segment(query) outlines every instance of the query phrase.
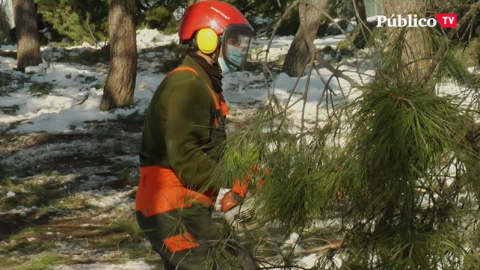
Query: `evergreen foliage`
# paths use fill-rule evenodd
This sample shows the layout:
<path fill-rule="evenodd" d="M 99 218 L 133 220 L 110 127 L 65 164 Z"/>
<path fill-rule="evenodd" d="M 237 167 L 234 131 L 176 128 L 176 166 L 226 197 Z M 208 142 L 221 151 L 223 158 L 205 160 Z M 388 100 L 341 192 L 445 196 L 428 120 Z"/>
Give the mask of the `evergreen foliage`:
<path fill-rule="evenodd" d="M 148 10 L 145 14 L 145 19 L 147 22 L 149 27 L 154 28 L 160 27 L 164 27 L 169 23 L 167 22 L 171 19 L 171 15 L 170 13 L 165 7 L 161 6 L 153 8 L 152 8 Z"/>
<path fill-rule="evenodd" d="M 70 39 L 72 43 L 79 44 L 86 42 L 94 45 L 100 41 L 104 41 L 108 35 L 108 0 L 103 0 L 99 1 L 89 0 L 80 2 L 71 0 L 37 0 L 38 8 L 38 12 L 46 23 L 52 26 L 50 27 L 61 35 Z"/>
<path fill-rule="evenodd" d="M 236 181 L 250 175 L 249 189 L 256 202 L 252 214 L 264 227 L 274 227 L 286 235 L 293 231 L 305 232 L 319 226 L 341 243 L 341 249 L 333 250 L 344 257 L 342 269 L 475 269 L 480 262 L 480 233 L 478 229 L 478 201 L 480 197 L 480 157 L 465 136 L 479 115 L 463 96 L 450 96 L 438 93 L 435 86 L 442 82 L 455 82 L 469 89 L 476 83 L 474 76 L 466 69 L 473 62 L 465 61 L 465 43 L 451 41 L 435 28 L 418 29 L 427 41 L 427 55 L 407 57 L 405 53 L 416 51 L 408 37 L 412 28 L 393 29 L 376 29 L 371 33 L 369 44 L 374 54 L 370 56 L 376 69 L 374 81 L 360 87 L 361 96 L 352 101 L 344 97 L 337 97 L 326 88 L 319 105 L 329 108 L 328 121 L 311 123 L 296 122 L 289 117 L 288 105 L 282 105 L 274 95 L 237 131 L 229 135 L 224 156 L 214 175 L 204 187 L 232 187 Z M 108 5 L 107 1 L 42 0 L 37 0 L 39 13 L 56 31 L 77 43 L 104 40 L 108 31 Z M 145 26 L 162 29 L 168 33 L 176 31 L 178 23 L 173 14 L 181 4 L 186 6 L 186 1 L 143 1 Z M 278 19 L 293 0 L 229 0 L 251 19 L 257 16 Z M 277 34 L 294 34 L 298 25 L 298 11 L 293 11 L 290 17 Z M 337 16 L 352 17 L 345 1 L 332 1 Z M 331 253 L 319 261 L 318 270 L 331 266 Z M 415 64 L 423 61 L 428 71 L 424 76 L 416 76 L 421 72 Z M 468 49 L 469 58 L 478 64 L 478 50 Z M 269 168 L 270 173 L 252 170 L 252 164 L 258 164 L 263 168 Z M 455 6 L 463 1 L 448 1 Z M 344 98 L 339 104 L 333 101 Z M 260 179 L 265 180 L 259 189 Z"/>
<path fill-rule="evenodd" d="M 332 173 L 326 175 L 325 181 L 329 181 L 330 177 L 341 184 L 345 191 L 345 196 L 352 205 L 350 216 L 355 225 L 361 217 L 361 227 L 352 231 L 350 237 L 366 240 L 355 248 L 361 249 L 363 245 L 371 246 L 373 252 L 379 257 L 378 264 L 358 258 L 359 262 L 365 266 L 386 269 L 390 268 L 427 269 L 436 263 L 442 263 L 444 252 L 449 251 L 451 258 L 462 260 L 462 247 L 457 235 L 448 235 L 448 230 L 458 230 L 465 225 L 449 219 L 451 215 L 457 215 L 461 208 L 452 202 L 458 201 L 458 183 L 462 178 L 452 179 L 453 185 L 447 184 L 442 168 L 454 166 L 453 160 L 475 158 L 462 137 L 471 121 L 449 97 L 441 97 L 420 85 L 389 85 L 382 82 L 375 82 L 365 88 L 362 97 L 354 103 L 356 111 L 353 116 L 354 128 L 346 150 L 347 156 L 334 163 L 344 171 L 341 178 Z M 375 246 L 367 237 L 377 238 Z"/>
<path fill-rule="evenodd" d="M 140 13 L 139 16 L 140 20 L 139 25 L 149 28 L 154 28 L 163 31 L 167 34 L 172 34 L 178 31 L 180 18 L 176 18 L 174 15 L 175 12 L 180 12 L 186 8 L 186 1 L 182 1 L 182 4 L 174 1 L 153 1 L 145 11 L 144 13 Z"/>
<path fill-rule="evenodd" d="M 67 37 L 73 44 L 79 44 L 86 42 L 93 44 L 106 40 L 108 35 L 108 0 L 95 1 L 91 0 L 84 1 L 62 0 L 36 0 L 39 14 L 43 23 L 61 37 Z M 182 13 L 187 5 L 187 0 L 178 1 L 160 0 L 136 1 L 138 10 L 137 18 L 139 27 L 155 28 L 162 31 L 167 34 L 172 34 L 178 31 Z M 255 19 L 258 17 L 275 20 L 280 17 L 292 0 L 269 0 L 265 1 L 255 0 L 230 0 L 225 1 L 237 7 L 244 13 L 256 30 L 263 32 L 267 29 L 271 28 L 269 24 L 258 24 Z M 293 12 L 285 21 L 278 31 L 278 35 L 291 35 L 295 33 L 299 25 L 298 12 Z"/>
<path fill-rule="evenodd" d="M 337 240 L 341 247 L 323 255 L 316 269 L 334 268 L 331 258 L 336 252 L 342 259 L 342 269 L 475 269 L 480 261 L 479 229 L 477 225 L 480 190 L 479 171 L 480 155 L 465 137 L 480 114 L 472 108 L 478 95 L 470 88 L 475 82 L 461 51 L 465 45 L 450 41 L 436 29 L 422 29 L 427 45 L 426 55 L 404 55 L 415 51 L 414 44 L 409 39 L 410 29 L 376 29 L 371 35 L 369 45 L 373 54 L 369 56 L 377 71 L 373 81 L 360 87 L 361 95 L 352 101 L 345 97 L 341 103 L 333 103 L 336 98 L 327 88 L 318 105 L 331 108 L 328 122 L 305 123 L 305 119 L 295 122 L 289 116 L 287 105 L 281 105 L 273 95 L 241 130 L 230 136 L 223 162 L 210 183 L 217 187 L 231 187 L 236 180 L 249 173 L 250 164 L 260 164 L 271 169 L 262 187 L 258 190 L 256 181 L 249 183 L 255 202 L 254 216 L 266 228 L 275 227 L 287 235 L 293 231 L 305 233 L 317 229 Z M 468 89 L 456 95 L 447 95 L 437 90 L 438 83 L 453 83 Z M 428 73 L 418 77 L 418 65 L 411 64 L 422 61 Z M 285 257 L 282 266 L 292 265 L 292 261 Z"/>

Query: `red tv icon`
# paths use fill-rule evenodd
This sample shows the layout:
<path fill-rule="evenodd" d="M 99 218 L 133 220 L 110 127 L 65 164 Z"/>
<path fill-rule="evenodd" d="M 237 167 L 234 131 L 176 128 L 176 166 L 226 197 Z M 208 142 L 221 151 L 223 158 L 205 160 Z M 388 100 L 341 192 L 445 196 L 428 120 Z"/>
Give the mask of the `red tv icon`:
<path fill-rule="evenodd" d="M 455 28 L 457 25 L 457 15 L 455 14 L 435 14 L 436 17 L 442 28 Z"/>

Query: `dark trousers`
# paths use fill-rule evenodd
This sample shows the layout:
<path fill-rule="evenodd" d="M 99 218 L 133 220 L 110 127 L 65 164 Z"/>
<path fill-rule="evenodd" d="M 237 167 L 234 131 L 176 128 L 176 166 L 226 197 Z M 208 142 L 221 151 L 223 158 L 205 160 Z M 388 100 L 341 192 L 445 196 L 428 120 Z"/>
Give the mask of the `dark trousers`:
<path fill-rule="evenodd" d="M 237 269 L 241 269 L 236 265 L 236 256 L 229 252 L 227 246 L 221 242 L 222 236 L 221 226 L 211 218 L 211 210 L 207 207 L 199 206 L 195 206 L 190 208 L 179 209 L 156 215 L 149 217 L 145 217 L 141 212 L 137 211 L 136 215 L 139 226 L 152 245 L 153 249 L 160 255 L 165 264 L 165 269 L 170 270 L 200 270 L 204 269 L 209 270 L 216 269 L 220 270 Z M 173 239 L 179 235 L 185 235 L 186 232 L 193 237 L 190 243 L 194 242 L 196 247 L 184 248 L 182 249 L 181 245 L 174 246 L 166 244 L 169 239 Z"/>

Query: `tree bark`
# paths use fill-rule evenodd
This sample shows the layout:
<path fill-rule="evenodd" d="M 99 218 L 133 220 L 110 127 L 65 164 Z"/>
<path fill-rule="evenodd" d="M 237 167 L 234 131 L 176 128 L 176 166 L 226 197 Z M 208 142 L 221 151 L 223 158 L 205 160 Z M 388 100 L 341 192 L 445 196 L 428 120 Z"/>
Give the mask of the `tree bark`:
<path fill-rule="evenodd" d="M 136 10 L 134 0 L 111 0 L 109 11 L 109 22 L 110 68 L 106 81 L 100 107 L 100 109 L 105 111 L 114 109 L 120 107 L 130 106 L 133 102 L 134 91 L 136 82 L 137 60 L 135 18 Z"/>
<path fill-rule="evenodd" d="M 308 0 L 299 5 L 300 24 L 293 41 L 290 47 L 283 65 L 282 71 L 293 77 L 300 76 L 306 64 L 309 62 L 311 55 L 308 44 L 312 44 L 316 36 L 318 29 L 325 18 L 324 14 L 322 12 L 318 7 L 319 7 L 325 11 L 327 8 L 328 0 L 324 0 L 320 1 L 316 0 Z M 315 3 L 315 6 L 311 5 Z"/>
<path fill-rule="evenodd" d="M 5 41 L 8 36 L 8 33 L 10 29 L 9 20 L 7 13 L 8 3 L 0 3 L 0 45 L 4 44 L 4 39 Z"/>
<path fill-rule="evenodd" d="M 409 28 L 405 30 L 404 28 L 389 28 L 387 33 L 388 39 L 387 44 L 389 50 L 395 50 L 401 43 L 402 49 L 402 59 L 401 64 L 403 67 L 400 71 L 403 80 L 410 81 L 419 81 L 425 76 L 428 71 L 429 64 L 432 57 L 427 38 L 429 36 L 424 32 L 429 30 L 418 27 L 416 28 Z M 425 17 L 425 2 L 418 0 L 403 1 L 393 0 L 385 0 L 383 3 L 385 16 L 389 17 L 394 14 L 396 15 L 400 14 L 405 16 L 409 14 L 417 14 L 419 18 Z M 402 37 L 399 35 L 405 35 Z"/>
<path fill-rule="evenodd" d="M 355 15 L 357 23 L 357 25 L 359 25 L 366 26 L 364 25 L 367 21 L 367 19 L 365 7 L 364 0 L 353 0 L 353 2 L 355 10 Z"/>
<path fill-rule="evenodd" d="M 353 0 L 353 4 L 355 12 L 355 19 L 356 17 L 358 35 L 355 37 L 354 42 L 355 47 L 360 49 L 365 47 L 369 32 L 370 31 L 367 26 L 367 19 L 365 7 L 364 0 Z"/>
<path fill-rule="evenodd" d="M 15 28 L 17 39 L 17 65 L 16 70 L 24 71 L 26 66 L 36 66 L 42 62 L 38 33 L 37 18 L 35 5 L 33 0 L 14 0 L 13 3 Z"/>

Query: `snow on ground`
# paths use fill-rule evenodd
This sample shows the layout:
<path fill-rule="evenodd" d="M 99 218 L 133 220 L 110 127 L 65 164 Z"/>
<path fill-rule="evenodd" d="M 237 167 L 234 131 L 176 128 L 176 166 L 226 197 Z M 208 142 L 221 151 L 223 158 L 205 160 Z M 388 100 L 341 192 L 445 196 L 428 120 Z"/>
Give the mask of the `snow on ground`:
<path fill-rule="evenodd" d="M 179 39 L 177 35 L 164 35 L 164 34 L 153 29 L 143 29 L 138 32 L 137 37 L 137 46 L 138 50 L 159 46 L 163 46 L 168 45 L 172 43 L 178 43 Z"/>
<path fill-rule="evenodd" d="M 136 192 L 134 184 L 118 187 L 123 178 L 118 174 L 127 174 L 129 179 L 138 179 L 137 159 L 139 132 L 127 132 L 108 122 L 137 113 L 142 114 L 159 83 L 165 77 L 164 73 L 155 71 L 161 59 L 178 57 L 174 52 L 150 50 L 154 48 L 178 42 L 176 34 L 168 36 L 153 30 L 140 30 L 137 37 L 139 57 L 134 106 L 124 109 L 118 109 L 113 112 L 101 112 L 99 107 L 108 66 L 101 62 L 91 66 L 74 63 L 54 62 L 58 58 L 66 55 L 75 56 L 96 46 L 85 45 L 66 48 L 43 47 L 42 52 L 45 61 L 40 66 L 27 68 L 26 73 L 13 71 L 17 61 L 8 57 L 0 57 L 0 72 L 10 75 L 10 84 L 1 86 L 0 95 L 0 132 L 15 136 L 15 144 L 3 142 L 1 165 L 12 169 L 39 172 L 53 167 L 54 171 L 50 176 L 11 177 L 10 180 L 28 183 L 24 190 L 8 190 L 0 196 L 20 200 L 30 192 L 29 186 L 56 186 L 59 191 L 73 193 L 57 202 L 61 205 L 69 201 L 78 201 L 91 210 L 61 210 L 50 207 L 20 205 L 0 214 L 18 216 L 20 220 L 36 214 L 41 209 L 58 218 L 74 218 L 82 228 L 94 227 L 98 223 L 129 213 L 133 204 L 132 193 Z M 227 74 L 224 79 L 224 94 L 229 104 L 232 118 L 241 119 L 265 101 L 269 92 L 264 83 L 263 74 L 258 71 Z M 60 240 L 56 252 L 60 254 L 69 254 L 79 260 L 100 261 L 102 256 L 113 257 L 117 255 Z M 129 261 L 123 264 L 112 264 L 104 263 L 67 265 L 55 266 L 56 270 L 97 269 L 150 269 L 151 266 L 142 261 Z M 286 103 L 296 79 L 280 73 L 275 79 L 275 89 L 271 89 L 282 102 Z M 324 87 L 319 77 L 312 77 L 307 102 L 307 116 L 312 117 Z M 269 60 L 278 59 L 286 54 L 293 37 L 276 37 L 269 53 Z M 70 239 L 69 232 L 47 227 L 41 235 L 29 236 L 28 241 L 33 242 L 42 241 L 43 237 L 56 237 Z M 315 40 L 317 48 L 334 45 L 344 37 L 336 36 Z M 306 75 L 300 79 L 291 103 L 302 96 L 307 80 Z M 259 39 L 252 42 L 252 51 L 264 49 L 268 41 Z M 298 264 L 305 266 L 313 265 L 316 259 L 311 256 L 299 258 Z M 292 115 L 299 115 L 303 106 L 299 103 L 292 107 Z M 13 240 L 9 242 L 1 242 L 0 246 L 9 247 L 18 242 Z M 15 46 L 1 46 L 1 51 L 15 50 Z M 319 72 L 328 79 L 330 73 L 322 68 Z M 340 90 L 335 81 L 332 85 L 335 92 Z M 341 85 L 348 88 L 346 81 L 340 80 Z M 38 143 L 53 139 L 55 143 Z M 72 143 L 67 139 L 72 137 L 78 139 Z M 84 167 L 79 166 L 82 162 L 86 162 Z M 94 123 L 107 123 L 102 126 Z"/>
<path fill-rule="evenodd" d="M 15 114 L 9 115 L 0 111 L 0 130 L 6 130 L 10 133 L 28 133 L 33 132 L 64 133 L 81 132 L 84 128 L 82 124 L 87 121 L 101 121 L 129 115 L 135 112 L 144 112 L 154 91 L 166 74 L 153 74 L 148 67 L 138 72 L 135 93 L 135 106 L 127 109 L 118 109 L 113 112 L 103 112 L 98 109 L 103 91 L 102 87 L 108 71 L 106 66 L 101 65 L 93 67 L 76 64 L 72 65 L 61 63 L 48 63 L 44 62 L 40 66 L 27 68 L 26 74 L 19 72 L 11 72 L 14 79 L 11 85 L 6 86 L 11 92 L 0 100 L 0 107 L 17 107 Z M 225 90 L 224 94 L 232 110 L 233 114 L 240 118 L 244 115 L 245 104 L 259 104 L 267 98 L 268 92 L 263 81 L 263 74 L 247 72 L 236 72 L 231 74 L 227 74 L 224 79 Z M 140 30 L 137 39 L 139 50 L 170 44 L 179 40 L 176 35 L 166 36 L 154 30 Z M 313 76 L 311 80 L 307 103 L 307 116 L 311 117 L 316 114 L 317 103 L 324 89 L 324 85 L 318 76 Z M 274 91 L 282 101 L 286 103 L 296 79 L 283 74 L 276 77 Z M 287 53 L 288 48 L 294 37 L 276 37 L 269 53 L 269 59 L 276 59 Z M 334 36 L 315 40 L 316 47 L 335 46 L 345 36 Z M 0 57 L 0 72 L 11 71 L 17 63 L 12 58 Z M 32 82 L 54 87 L 47 94 L 32 94 Z M 301 97 L 307 80 L 305 75 L 300 81 L 292 98 L 292 102 Z M 267 40 L 253 40 L 252 45 L 252 51 L 257 46 L 266 48 Z M 303 103 L 297 103 L 292 109 L 293 114 L 301 114 Z M 350 76 L 360 82 L 360 78 L 353 67 L 344 69 L 351 72 Z M 140 55 L 138 59 L 159 57 L 157 53 L 149 52 L 147 56 Z M 321 74 L 326 80 L 332 74 L 325 69 L 321 69 Z M 331 84 L 334 90 L 339 91 L 340 87 L 334 79 Z M 340 85 L 348 90 L 348 83 L 341 78 Z M 367 75 L 363 76 L 362 80 L 368 80 L 368 76 L 374 74 L 367 70 Z M 150 63 L 139 63 L 140 67 Z M 23 82 L 28 78 L 29 82 Z M 15 127 L 10 126 L 15 123 Z"/>
<path fill-rule="evenodd" d="M 93 163 L 82 168 L 75 168 L 70 174 L 55 173 L 51 176 L 18 178 L 30 185 L 49 185 L 58 184 L 61 190 L 75 193 L 58 202 L 62 204 L 66 200 L 82 201 L 84 206 L 94 209 L 80 212 L 47 208 L 55 216 L 72 215 L 85 219 L 81 221 L 83 227 L 94 226 L 97 221 L 108 220 L 117 215 L 127 214 L 133 203 L 131 195 L 135 190 L 134 186 L 129 185 L 119 190 L 114 186 L 121 180 L 111 167 L 128 164 L 126 173 L 136 180 L 137 152 L 135 142 L 139 141 L 140 132 L 128 133 L 114 126 L 95 127 L 95 137 L 86 136 L 73 144 L 68 141 L 36 145 L 47 135 L 77 136 L 90 134 L 93 126 L 92 122 L 110 121 L 137 113 L 142 114 L 155 90 L 166 74 L 154 71 L 160 59 L 178 57 L 172 52 L 159 52 L 150 49 L 179 42 L 176 35 L 164 35 L 154 30 L 140 30 L 137 37 L 139 58 L 134 105 L 126 109 L 118 109 L 113 112 L 101 112 L 99 107 L 108 66 L 100 62 L 92 67 L 76 63 L 66 63 L 54 62 L 57 58 L 66 55 L 76 56 L 96 46 L 85 45 L 66 48 L 43 47 L 41 52 L 45 60 L 40 66 L 27 68 L 26 73 L 13 71 L 17 61 L 8 57 L 0 57 L 0 72 L 9 74 L 11 78 L 9 85 L 2 85 L 0 104 L 0 131 L 17 136 L 17 144 L 4 148 L 1 164 L 17 170 L 44 170 L 53 164 L 59 171 L 83 160 Z M 224 79 L 224 95 L 229 104 L 232 118 L 241 119 L 265 101 L 269 92 L 264 83 L 263 74 L 258 71 L 227 74 Z M 275 89 L 270 89 L 286 105 L 290 91 L 295 91 L 291 103 L 303 95 L 307 77 L 302 77 L 294 90 L 295 78 L 290 78 L 283 73 L 275 77 Z M 130 261 L 124 264 L 99 263 L 56 266 L 56 270 L 95 269 L 151 269 L 149 265 L 141 261 Z M 307 117 L 314 117 L 317 102 L 325 88 L 319 76 L 313 76 L 307 98 Z M 70 249 L 77 250 L 72 256 L 96 261 L 102 253 L 82 246 L 63 247 L 63 242 L 59 242 L 58 253 L 65 254 Z M 269 52 L 269 61 L 280 58 L 286 54 L 293 37 L 276 37 Z M 41 206 L 27 207 L 20 205 L 0 215 L 16 215 L 24 218 L 36 213 Z M 344 36 L 335 36 L 314 40 L 317 48 L 336 45 Z M 268 40 L 258 39 L 252 41 L 252 52 L 267 48 Z M 298 264 L 307 267 L 314 264 L 317 257 L 311 255 L 298 258 Z M 2 197 L 16 198 L 30 190 L 8 190 Z M 293 117 L 299 117 L 303 104 L 298 103 L 291 108 Z M 332 74 L 323 67 L 319 72 L 327 79 Z M 45 235 L 57 236 L 62 233 L 48 229 Z M 341 91 L 335 80 L 332 85 L 333 91 Z M 15 50 L 15 46 L 2 46 L 1 50 Z M 27 238 L 34 242 L 39 241 L 40 236 Z M 340 79 L 341 86 L 348 88 L 348 83 Z M 112 138 L 106 137 L 113 132 L 120 132 Z M 15 242 L 1 244 L 8 247 Z M 112 149 L 123 153 L 110 153 Z M 104 175 L 111 170 L 113 175 Z M 19 181 L 13 176 L 11 181 Z M 349 72 L 355 69 L 346 67 Z"/>
<path fill-rule="evenodd" d="M 131 195 L 136 188 L 128 185 L 119 190 L 116 186 L 121 179 L 117 173 L 125 173 L 131 178 L 137 178 L 137 151 L 140 135 L 139 131 L 126 132 L 115 123 L 95 127 L 94 122 L 108 121 L 143 113 L 152 95 L 166 74 L 154 71 L 161 59 L 177 57 L 174 52 L 159 52 L 149 49 L 178 42 L 177 35 L 165 35 L 154 30 L 139 30 L 137 37 L 139 56 L 134 105 L 125 109 L 118 109 L 113 112 L 101 112 L 99 107 L 108 66 L 101 63 L 91 66 L 73 63 L 57 63 L 54 58 L 67 54 L 77 55 L 92 46 L 80 46 L 64 49 L 42 48 L 42 54 L 46 61 L 37 67 L 28 68 L 26 74 L 13 70 L 17 61 L 8 57 L 0 57 L 0 73 L 8 73 L 12 78 L 9 85 L 2 85 L 0 92 L 0 132 L 17 136 L 14 147 L 3 141 L 5 148 L 0 153 L 8 155 L 1 158 L 0 165 L 21 170 L 33 165 L 39 170 L 52 163 L 63 169 L 83 159 L 93 163 L 70 173 L 43 178 L 33 177 L 21 179 L 36 184 L 51 184 L 58 181 L 67 191 L 74 187 L 76 192 L 70 197 L 97 209 L 116 209 L 111 213 L 103 213 L 90 218 L 91 210 L 79 214 L 91 221 L 104 219 L 127 212 L 133 203 Z M 277 74 L 274 79 L 275 89 L 267 89 L 261 70 L 253 72 L 237 72 L 225 75 L 224 81 L 224 95 L 229 105 L 232 119 L 241 119 L 265 101 L 269 92 L 274 93 L 285 106 L 292 91 L 290 115 L 296 119 L 300 119 L 304 103 L 296 101 L 303 96 L 307 82 L 306 74 L 299 81 L 295 89 L 296 78 L 291 78 L 284 74 Z M 305 105 L 307 118 L 314 119 L 317 112 L 317 104 L 325 90 L 324 82 L 332 73 L 325 68 L 319 68 L 321 78 L 315 74 L 311 76 Z M 123 264 L 112 264 L 100 263 L 57 266 L 55 270 L 98 269 L 152 269 L 143 261 L 130 261 Z M 278 59 L 287 53 L 293 37 L 275 37 L 268 55 L 269 62 Z M 354 99 L 360 93 L 355 89 L 351 89 L 347 81 L 333 79 L 330 85 L 337 102 L 341 102 L 344 95 Z M 357 73 L 357 68 L 345 62 L 340 69 L 361 84 L 370 81 L 374 73 L 367 67 L 360 67 L 361 75 Z M 251 58 L 264 60 L 268 39 L 253 39 L 251 47 Z M 316 47 L 334 46 L 346 37 L 339 35 L 314 40 Z M 298 265 L 306 268 L 312 268 L 319 257 L 315 253 L 298 258 Z M 17 214 L 27 216 L 36 210 L 36 205 L 29 208 L 20 205 L 6 214 Z M 73 144 L 63 142 L 64 138 L 57 135 L 74 136 L 88 135 Z M 37 145 L 38 141 L 47 140 L 54 135 L 59 142 Z M 18 192 L 9 190 L 0 197 L 16 197 Z M 320 121 L 326 114 L 325 106 L 320 106 Z M 440 91 L 452 89 L 451 85 L 439 86 Z M 0 50 L 15 50 L 14 46 L 2 46 Z M 57 215 L 63 214 L 53 211 Z"/>
<path fill-rule="evenodd" d="M 274 61 L 287 54 L 291 43 L 294 37 L 292 36 L 278 36 L 280 37 L 275 37 L 268 52 L 268 61 Z M 261 60 L 265 60 L 265 56 L 269 43 L 269 38 L 261 38 L 252 40 L 249 53 L 252 59 Z M 334 47 L 341 41 L 345 39 L 345 35 L 338 35 L 334 36 L 328 36 L 320 38 L 314 40 L 314 44 L 318 50 L 329 46 Z"/>

